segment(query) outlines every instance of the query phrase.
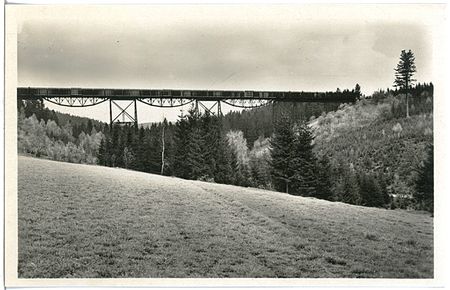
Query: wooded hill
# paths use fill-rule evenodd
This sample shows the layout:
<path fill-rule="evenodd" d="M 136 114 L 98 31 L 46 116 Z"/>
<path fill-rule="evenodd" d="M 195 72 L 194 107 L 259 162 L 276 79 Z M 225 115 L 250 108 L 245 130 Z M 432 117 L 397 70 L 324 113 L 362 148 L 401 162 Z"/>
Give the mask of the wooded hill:
<path fill-rule="evenodd" d="M 328 156 L 331 164 L 334 199 L 356 204 L 361 203 L 361 195 L 366 193 L 357 194 L 358 183 L 363 179 L 371 180 L 372 188 L 369 193 L 373 196 L 375 192 L 387 193 L 391 199 L 390 204 L 392 208 L 399 207 L 404 208 L 413 207 L 415 202 L 413 197 L 417 192 L 417 180 L 427 162 L 432 162 L 433 130 L 433 85 L 419 85 L 422 89 L 419 93 L 410 98 L 410 118 L 405 118 L 405 99 L 403 94 L 395 95 L 396 91 L 381 91 L 374 93 L 371 99 L 362 100 L 353 105 L 343 105 L 336 111 L 325 114 L 311 121 L 310 125 L 314 132 L 315 138 L 314 150 L 318 156 Z M 433 170 L 431 164 L 431 179 Z"/>

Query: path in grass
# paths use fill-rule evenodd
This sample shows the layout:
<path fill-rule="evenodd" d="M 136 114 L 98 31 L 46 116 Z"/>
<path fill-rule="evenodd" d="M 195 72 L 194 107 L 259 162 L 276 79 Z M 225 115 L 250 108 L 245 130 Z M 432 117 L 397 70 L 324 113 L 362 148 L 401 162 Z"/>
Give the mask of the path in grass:
<path fill-rule="evenodd" d="M 112 168 L 64 163 L 19 156 L 19 277 L 326 277 L 433 277 L 433 218 L 423 214 L 360 207 L 306 198 L 296 197 L 274 192 L 186 180 Z"/>

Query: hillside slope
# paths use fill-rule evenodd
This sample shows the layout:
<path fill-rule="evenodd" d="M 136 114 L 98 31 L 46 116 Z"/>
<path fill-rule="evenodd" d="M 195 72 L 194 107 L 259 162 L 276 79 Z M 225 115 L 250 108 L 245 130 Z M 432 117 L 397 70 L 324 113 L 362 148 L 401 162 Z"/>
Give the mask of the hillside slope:
<path fill-rule="evenodd" d="M 58 162 L 19 156 L 18 200 L 19 208 L 19 278 L 66 277 L 433 277 L 433 219 L 428 215 L 397 210 L 396 211 L 355 206 L 287 195 L 282 193 L 166 177 L 121 169 Z"/>
<path fill-rule="evenodd" d="M 332 175 L 336 199 L 341 200 L 345 190 L 345 181 L 356 175 L 369 174 L 374 177 L 381 191 L 388 193 L 391 197 L 404 198 L 404 200 L 395 200 L 391 203 L 391 207 L 409 207 L 413 205 L 409 202 L 415 191 L 418 170 L 427 157 L 427 146 L 433 143 L 433 118 L 432 97 L 423 96 L 413 99 L 415 106 L 411 104 L 411 108 L 415 108 L 410 118 L 405 118 L 403 111 L 405 106 L 401 97 L 394 97 L 390 95 L 378 100 L 362 100 L 350 105 L 343 105 L 336 111 L 325 114 L 311 121 L 310 125 L 314 132 L 315 138 L 315 151 L 320 156 L 324 155 L 329 156 L 333 173 Z"/>

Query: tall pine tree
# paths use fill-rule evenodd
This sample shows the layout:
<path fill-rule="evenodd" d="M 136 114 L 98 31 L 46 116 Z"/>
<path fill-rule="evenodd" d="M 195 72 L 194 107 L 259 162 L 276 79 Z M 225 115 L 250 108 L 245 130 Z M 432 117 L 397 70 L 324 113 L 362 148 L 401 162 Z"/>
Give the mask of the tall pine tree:
<path fill-rule="evenodd" d="M 333 200 L 332 183 L 330 176 L 332 169 L 328 157 L 325 155 L 318 159 L 317 163 L 316 172 L 316 190 L 315 197 L 328 200 Z"/>
<path fill-rule="evenodd" d="M 302 124 L 294 126 L 294 140 L 293 149 L 291 153 L 291 160 L 290 165 L 294 174 L 292 180 L 292 193 L 297 195 L 308 196 L 316 196 L 317 178 L 318 171 L 316 158 L 313 152 L 313 135 L 306 123 L 302 123 Z"/>
<path fill-rule="evenodd" d="M 416 72 L 415 59 L 414 55 L 411 50 L 408 51 L 402 50 L 399 62 L 395 71 L 395 78 L 394 85 L 400 89 L 404 90 L 406 98 L 406 117 L 409 118 L 409 89 L 412 83 L 416 80 L 412 78 L 415 72 Z"/>
<path fill-rule="evenodd" d="M 190 172 L 189 164 L 186 162 L 186 158 L 189 144 L 189 138 L 192 129 L 191 124 L 188 120 L 187 116 L 181 115 L 177 121 L 175 125 L 174 140 L 175 143 L 173 163 L 173 172 L 175 176 L 187 179 L 189 178 Z"/>
<path fill-rule="evenodd" d="M 272 137 L 270 142 L 271 150 L 271 175 L 273 179 L 273 183 L 276 190 L 289 193 L 289 187 L 295 173 L 291 164 L 292 153 L 295 139 L 290 119 L 286 116 L 281 116 L 275 125 L 273 137 Z"/>

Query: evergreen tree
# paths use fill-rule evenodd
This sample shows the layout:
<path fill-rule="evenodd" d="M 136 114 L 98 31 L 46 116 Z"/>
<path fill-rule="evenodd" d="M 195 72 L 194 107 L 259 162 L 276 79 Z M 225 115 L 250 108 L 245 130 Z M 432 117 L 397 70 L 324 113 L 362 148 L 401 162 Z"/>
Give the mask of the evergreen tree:
<path fill-rule="evenodd" d="M 357 95 L 357 98 L 360 99 L 361 95 L 361 88 L 359 84 L 357 83 L 355 87 L 354 91 Z"/>
<path fill-rule="evenodd" d="M 302 123 L 302 124 L 294 126 L 294 140 L 293 149 L 291 153 L 290 164 L 294 173 L 292 181 L 292 193 L 297 195 L 308 196 L 316 196 L 317 178 L 317 162 L 314 154 L 312 150 L 313 148 L 312 142 L 313 140 L 313 135 L 306 123 Z"/>
<path fill-rule="evenodd" d="M 427 157 L 423 165 L 419 168 L 418 173 L 418 177 L 416 181 L 414 197 L 424 209 L 433 212 L 434 206 L 434 161 L 433 144 L 429 144 L 427 152 Z"/>
<path fill-rule="evenodd" d="M 194 125 L 193 129 L 190 133 L 188 137 L 189 141 L 185 158 L 185 161 L 189 167 L 189 173 L 188 178 L 196 180 L 197 179 L 202 179 L 211 178 L 208 168 L 205 163 L 204 156 L 204 152 L 202 147 L 204 141 L 201 129 Z"/>
<path fill-rule="evenodd" d="M 379 184 L 372 174 L 367 174 L 363 172 L 359 177 L 359 184 L 361 200 L 361 204 L 365 206 L 376 207 L 380 207 L 384 205 L 384 199 Z"/>
<path fill-rule="evenodd" d="M 361 197 L 357 178 L 354 172 L 350 172 L 347 174 L 343 173 L 343 186 L 342 201 L 346 203 L 357 205 L 361 205 Z"/>
<path fill-rule="evenodd" d="M 140 127 L 139 129 L 135 147 L 135 154 L 136 156 L 134 164 L 134 168 L 139 171 L 145 171 L 146 156 L 145 153 L 145 135 L 146 133 L 144 127 Z"/>
<path fill-rule="evenodd" d="M 152 124 L 148 130 L 144 140 L 144 157 L 145 155 L 144 171 L 153 173 L 160 174 L 161 170 L 161 150 L 160 129 L 156 124 Z"/>
<path fill-rule="evenodd" d="M 106 165 L 106 154 L 105 149 L 106 151 L 105 144 L 105 140 L 103 137 L 101 140 L 99 149 L 97 157 L 97 163 L 100 165 Z"/>
<path fill-rule="evenodd" d="M 385 178 L 383 174 L 379 174 L 377 177 L 378 183 L 380 188 L 382 200 L 384 205 L 389 205 L 392 201 L 390 196 L 389 196 L 386 179 Z"/>
<path fill-rule="evenodd" d="M 91 119 L 89 119 L 87 123 L 86 129 L 86 133 L 90 134 L 91 133 L 93 128 L 94 128 Z"/>
<path fill-rule="evenodd" d="M 174 150 L 174 127 L 172 123 L 167 121 L 167 125 L 165 127 L 165 134 L 164 132 L 165 140 L 165 152 L 164 156 L 165 160 L 164 174 L 167 175 L 174 175 L 173 170 Z"/>
<path fill-rule="evenodd" d="M 233 161 L 235 161 L 236 163 L 236 159 L 233 160 L 233 153 L 231 149 L 228 145 L 226 138 L 223 136 L 219 139 L 218 146 L 218 150 L 216 150 L 216 156 L 215 158 L 216 162 L 216 166 L 214 176 L 214 180 L 218 183 L 233 184 L 235 180 L 234 175 L 234 166 Z"/>
<path fill-rule="evenodd" d="M 295 173 L 291 164 L 291 154 L 293 150 L 294 141 L 295 139 L 290 118 L 283 116 L 275 123 L 274 134 L 270 141 L 271 149 L 271 175 L 273 179 L 273 183 L 276 190 L 289 193 L 289 187 Z"/>
<path fill-rule="evenodd" d="M 416 71 L 415 60 L 414 54 L 410 50 L 407 52 L 403 49 L 400 56 L 400 60 L 395 71 L 395 78 L 394 85 L 399 88 L 404 90 L 406 97 L 406 117 L 409 117 L 409 99 L 408 95 L 409 91 L 409 88 L 415 80 L 412 77 Z"/>
<path fill-rule="evenodd" d="M 192 128 L 192 122 L 188 122 L 188 117 L 181 115 L 177 121 L 175 125 L 174 138 L 175 146 L 174 151 L 173 172 L 175 176 L 183 178 L 188 179 L 190 175 L 190 167 L 186 160 L 187 153 L 190 139 L 189 138 Z"/>
<path fill-rule="evenodd" d="M 208 172 L 212 173 L 216 172 L 216 158 L 218 154 L 217 150 L 219 146 L 220 132 L 221 132 L 218 118 L 209 114 L 209 112 L 205 112 L 201 117 L 199 121 L 200 129 L 203 139 L 203 141 L 201 145 L 203 153 L 204 158 L 203 160 Z"/>
<path fill-rule="evenodd" d="M 316 177 L 316 192 L 315 197 L 328 200 L 333 200 L 332 184 L 331 180 L 330 175 L 332 171 L 330 163 L 328 157 L 324 155 L 319 160 L 318 158 L 316 169 L 317 170 Z"/>
<path fill-rule="evenodd" d="M 122 164 L 121 163 L 120 157 L 122 153 L 119 137 L 120 139 L 120 126 L 114 124 L 111 130 L 111 140 L 109 149 L 110 155 L 110 166 L 114 167 L 118 167 Z"/>
<path fill-rule="evenodd" d="M 109 167 L 113 166 L 112 157 L 113 154 L 112 149 L 112 143 L 111 138 L 110 136 L 106 136 L 105 141 L 105 147 L 104 164 L 105 166 L 109 166 Z"/>

